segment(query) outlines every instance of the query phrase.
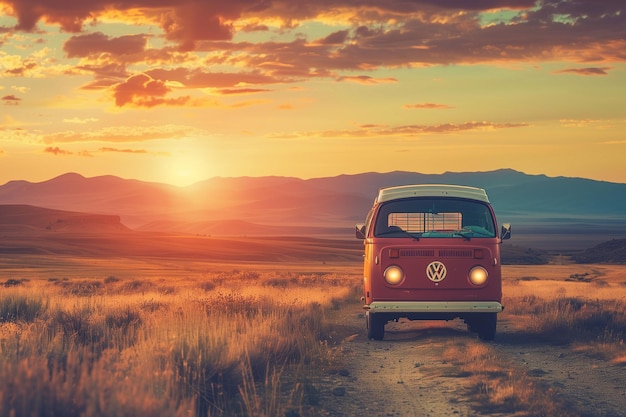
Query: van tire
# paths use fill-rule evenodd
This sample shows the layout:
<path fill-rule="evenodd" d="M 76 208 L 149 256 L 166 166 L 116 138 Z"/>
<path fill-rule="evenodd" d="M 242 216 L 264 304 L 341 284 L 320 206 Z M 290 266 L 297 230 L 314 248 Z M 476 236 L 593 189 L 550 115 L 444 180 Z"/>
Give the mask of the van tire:
<path fill-rule="evenodd" d="M 386 323 L 383 317 L 379 314 L 372 314 L 368 311 L 365 312 L 366 319 L 367 335 L 368 339 L 373 340 L 383 340 L 384 336 L 384 327 Z"/>
<path fill-rule="evenodd" d="M 494 340 L 496 334 L 497 320 L 497 313 L 486 313 L 482 315 L 477 323 L 473 324 L 472 329 L 475 326 L 477 332 L 480 339 L 486 341 L 490 341 Z"/>

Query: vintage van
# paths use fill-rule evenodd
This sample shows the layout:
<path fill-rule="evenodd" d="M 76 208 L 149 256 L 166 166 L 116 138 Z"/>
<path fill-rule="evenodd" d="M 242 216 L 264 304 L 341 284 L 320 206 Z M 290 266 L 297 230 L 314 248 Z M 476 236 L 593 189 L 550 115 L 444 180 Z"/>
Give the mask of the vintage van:
<path fill-rule="evenodd" d="M 496 334 L 497 314 L 503 310 L 500 256 L 500 243 L 511 236 L 511 226 L 505 223 L 498 232 L 496 218 L 486 193 L 483 189 L 465 186 L 436 184 L 399 186 L 380 189 L 365 223 L 356 226 L 356 237 L 364 240 L 364 305 L 368 338 L 376 340 L 383 340 L 385 323 L 402 318 L 413 320 L 449 320 L 460 318 L 466 323 L 469 331 L 476 332 L 481 340 L 493 340 Z"/>

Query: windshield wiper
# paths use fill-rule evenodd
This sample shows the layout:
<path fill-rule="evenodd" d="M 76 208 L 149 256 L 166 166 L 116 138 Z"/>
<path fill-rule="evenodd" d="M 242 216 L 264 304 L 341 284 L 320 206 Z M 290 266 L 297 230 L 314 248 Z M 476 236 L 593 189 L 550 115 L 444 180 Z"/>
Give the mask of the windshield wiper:
<path fill-rule="evenodd" d="M 416 235 L 404 230 L 400 229 L 398 230 L 389 230 L 382 232 L 376 234 L 376 236 L 382 236 L 387 235 L 400 233 L 401 234 L 406 235 L 413 238 L 413 239 L 418 240 L 420 239 L 420 236 Z"/>
<path fill-rule="evenodd" d="M 457 230 L 453 232 L 452 231 L 452 236 L 460 236 L 464 238 L 465 240 L 469 241 L 472 239 L 471 238 L 470 234 L 474 234 L 475 233 L 473 230 L 464 228 L 464 229 Z"/>

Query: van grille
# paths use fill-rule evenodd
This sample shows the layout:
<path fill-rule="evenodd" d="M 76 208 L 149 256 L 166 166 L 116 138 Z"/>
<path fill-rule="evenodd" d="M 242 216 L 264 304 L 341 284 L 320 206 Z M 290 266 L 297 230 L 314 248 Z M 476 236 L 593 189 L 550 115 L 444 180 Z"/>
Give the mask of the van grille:
<path fill-rule="evenodd" d="M 473 258 L 474 254 L 472 250 L 462 249 L 442 249 L 438 250 L 430 249 L 401 249 L 398 254 L 402 257 L 432 257 L 437 256 L 441 258 Z"/>
<path fill-rule="evenodd" d="M 418 249 L 420 250 L 401 250 L 400 252 L 400 256 L 405 257 L 433 257 L 436 251 L 432 250 Z"/>
<path fill-rule="evenodd" d="M 469 257 L 469 258 L 473 257 L 473 251 L 471 250 L 465 250 L 449 249 L 445 249 L 443 250 L 439 250 L 439 256 L 442 257 L 455 257 L 464 258 Z"/>

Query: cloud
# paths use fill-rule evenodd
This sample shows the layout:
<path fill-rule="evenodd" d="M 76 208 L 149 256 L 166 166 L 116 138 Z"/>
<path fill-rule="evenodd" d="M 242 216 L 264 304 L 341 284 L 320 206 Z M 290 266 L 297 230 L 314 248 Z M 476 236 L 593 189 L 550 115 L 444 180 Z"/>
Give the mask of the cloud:
<path fill-rule="evenodd" d="M 191 136 L 203 136 L 207 134 L 199 130 L 185 126 L 177 125 L 162 125 L 158 126 L 116 126 L 108 127 L 96 130 L 80 131 L 67 131 L 44 135 L 40 138 L 45 144 L 62 143 L 89 142 L 104 142 L 113 143 L 136 142 L 155 140 L 179 139 Z"/>
<path fill-rule="evenodd" d="M 294 2 L 290 0 L 238 0 L 220 1 L 174 0 L 136 0 L 132 2 L 121 2 L 114 0 L 93 0 L 53 2 L 42 0 L 4 0 L 18 19 L 17 30 L 34 31 L 39 20 L 60 25 L 65 32 L 80 33 L 85 25 L 114 12 L 117 19 L 126 19 L 131 23 L 159 25 L 166 39 L 179 44 L 179 50 L 192 50 L 204 42 L 225 44 L 234 39 L 235 32 L 265 31 L 280 21 L 283 30 L 297 26 L 299 22 L 307 20 L 331 21 L 351 28 L 339 30 L 309 43 L 332 48 L 318 58 L 338 63 L 353 59 L 352 68 L 358 68 L 364 65 L 385 66 L 415 63 L 481 62 L 535 58 L 546 59 L 562 56 L 594 57 L 598 60 L 623 60 L 624 41 L 626 30 L 626 4 L 613 0 L 565 0 L 561 1 L 503 0 L 446 1 L 428 0 L 403 1 L 397 0 L 328 0 L 316 2 Z M 73 36 L 64 47 L 71 56 L 89 56 L 88 45 L 94 45 L 96 51 L 119 53 L 125 44 L 136 52 L 145 46 L 145 37 L 141 35 L 113 38 L 97 33 Z M 488 21 L 482 17 L 497 16 Z"/>
<path fill-rule="evenodd" d="M 148 155 L 165 156 L 167 157 L 172 155 L 168 152 L 155 152 L 144 149 L 117 148 L 109 147 L 101 147 L 95 152 L 102 153 L 119 153 L 137 155 Z"/>
<path fill-rule="evenodd" d="M 608 128 L 611 124 L 611 122 L 607 120 L 595 119 L 560 119 L 559 122 L 563 127 L 576 128 L 585 128 L 604 129 Z"/>
<path fill-rule="evenodd" d="M 251 94 L 266 92 L 270 91 L 272 90 L 264 89 L 246 88 L 242 88 L 240 89 L 222 89 L 218 90 L 219 94 L 226 95 Z"/>
<path fill-rule="evenodd" d="M 19 104 L 22 99 L 14 95 L 6 95 L 1 98 L 5 103 L 5 105 L 19 105 Z"/>
<path fill-rule="evenodd" d="M 527 127 L 527 123 L 498 123 L 483 121 L 479 122 L 474 121 L 457 124 L 451 123 L 432 125 L 409 125 L 389 126 L 373 124 L 362 125 L 355 129 L 317 131 L 297 132 L 271 135 L 270 138 L 281 138 L 285 139 L 294 138 L 318 138 L 322 137 L 335 138 L 343 137 L 348 138 L 400 137 L 409 137 L 432 134 L 449 134 L 470 131 L 490 131 L 502 129 L 518 128 Z"/>
<path fill-rule="evenodd" d="M 146 154 L 150 153 L 150 152 L 144 149 L 123 149 L 107 147 L 102 147 L 98 150 L 103 153 L 108 152 L 120 153 L 141 154 Z"/>
<path fill-rule="evenodd" d="M 130 55 L 140 53 L 145 50 L 147 42 L 147 36 L 143 35 L 130 35 L 113 38 L 99 32 L 89 34 L 73 36 L 66 41 L 63 48 L 68 58 L 95 56 L 105 53 L 114 56 Z"/>
<path fill-rule="evenodd" d="M 284 79 L 276 78 L 258 71 L 236 72 L 207 72 L 201 69 L 191 69 L 180 67 L 180 68 L 168 70 L 162 69 L 155 69 L 146 71 L 146 75 L 162 82 L 166 80 L 170 82 L 177 82 L 185 88 L 220 88 L 224 89 L 252 85 L 263 85 L 284 82 Z"/>
<path fill-rule="evenodd" d="M 19 65 L 9 68 L 5 69 L 4 74 L 6 76 L 12 76 L 19 77 L 27 75 L 27 73 L 37 67 L 37 63 L 32 60 L 29 59 L 19 62 Z"/>
<path fill-rule="evenodd" d="M 611 67 L 589 67 L 585 68 L 570 68 L 557 71 L 554 73 L 571 73 L 571 74 L 587 76 L 592 75 L 608 75 L 608 71 L 612 69 Z"/>
<path fill-rule="evenodd" d="M 348 38 L 350 33 L 349 30 L 340 30 L 342 31 L 337 31 L 323 38 L 313 42 L 314 44 L 329 45 L 341 45 L 345 43 Z"/>
<path fill-rule="evenodd" d="M 69 119 L 63 119 L 64 124 L 65 123 L 78 124 L 85 124 L 89 123 L 96 122 L 100 119 L 96 118 L 92 118 L 80 119 L 76 117 L 73 118 Z"/>
<path fill-rule="evenodd" d="M 417 104 L 406 104 L 402 107 L 405 109 L 450 109 L 454 107 L 452 107 L 444 104 L 426 103 L 419 103 Z"/>
<path fill-rule="evenodd" d="M 433 125 L 406 125 L 387 128 L 378 128 L 371 131 L 367 128 L 364 132 L 369 136 L 373 135 L 378 136 L 409 136 L 425 134 L 445 134 L 477 130 L 492 130 L 513 128 L 526 127 L 526 123 L 496 123 L 483 121 L 479 122 L 472 121 L 458 124 L 454 123 L 449 123 Z"/>
<path fill-rule="evenodd" d="M 43 152 L 57 156 L 70 156 L 93 157 L 95 153 L 119 153 L 137 155 L 144 155 L 149 154 L 161 156 L 169 156 L 169 153 L 163 152 L 152 152 L 145 149 L 133 149 L 127 148 L 123 149 L 111 147 L 101 147 L 94 151 L 92 150 L 84 150 L 75 152 L 60 148 L 55 146 L 56 147 L 46 147 Z"/>
<path fill-rule="evenodd" d="M 173 98 L 165 98 L 165 96 L 173 90 L 163 81 L 154 79 L 147 74 L 141 73 L 130 77 L 122 83 L 115 84 L 111 87 L 115 100 L 116 106 L 121 107 L 128 105 L 139 107 L 147 107 L 149 108 L 161 105 L 179 106 L 183 105 L 190 100 L 188 96 Z"/>
<path fill-rule="evenodd" d="M 29 91 L 30 89 L 29 87 L 23 86 L 11 86 L 11 90 L 12 89 L 21 93 L 25 93 Z"/>
<path fill-rule="evenodd" d="M 44 150 L 45 153 L 49 153 L 54 155 L 56 156 L 60 156 L 73 155 L 74 153 L 70 151 L 64 150 L 58 147 L 46 147 Z"/>
<path fill-rule="evenodd" d="M 382 78 L 375 78 L 370 76 L 362 75 L 357 76 L 343 76 L 338 78 L 337 81 L 340 82 L 345 81 L 357 83 L 367 85 L 385 84 L 392 83 L 397 83 L 397 79 L 392 77 Z"/>
<path fill-rule="evenodd" d="M 239 89 L 325 77 L 337 80 L 372 85 L 398 81 L 393 78 L 345 75 L 385 68 L 409 68 L 438 65 L 555 61 L 585 62 L 586 68 L 568 68 L 558 72 L 585 75 L 605 75 L 612 68 L 603 63 L 626 62 L 626 3 L 613 0 L 564 0 L 560 1 L 510 0 L 370 0 L 325 0 L 313 2 L 286 0 L 240 0 L 218 1 L 179 0 L 135 0 L 131 2 L 112 0 L 51 1 L 45 0 L 0 0 L 18 20 L 15 30 L 36 31 L 39 21 L 59 25 L 63 31 L 72 33 L 63 46 L 66 57 L 80 59 L 71 74 L 93 74 L 94 80 L 81 87 L 85 90 L 111 89 L 117 107 L 189 106 L 191 97 L 172 97 L 174 92 L 167 81 L 178 81 L 184 89 L 216 88 L 229 95 Z M 107 20 L 146 28 L 146 34 L 116 36 L 99 32 L 87 33 L 90 27 Z M 32 57 L 5 67 L 0 62 L 1 76 L 24 76 L 35 72 L 38 66 L 53 64 Z M 316 22 L 331 32 L 316 32 L 307 39 L 306 30 L 298 31 L 307 22 Z M 221 68 L 210 72 L 206 68 Z"/>

